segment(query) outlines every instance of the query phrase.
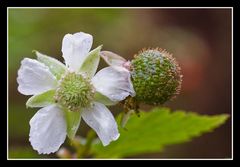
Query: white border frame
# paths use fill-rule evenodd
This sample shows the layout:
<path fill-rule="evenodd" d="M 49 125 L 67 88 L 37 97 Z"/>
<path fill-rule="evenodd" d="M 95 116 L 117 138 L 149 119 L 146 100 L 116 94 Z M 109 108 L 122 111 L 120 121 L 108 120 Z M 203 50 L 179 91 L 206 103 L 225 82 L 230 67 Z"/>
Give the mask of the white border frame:
<path fill-rule="evenodd" d="M 7 160 L 233 160 L 233 7 L 7 7 Z M 9 158 L 9 154 L 8 149 L 9 145 L 8 132 L 9 132 L 8 125 L 8 109 L 9 105 L 8 101 L 9 99 L 8 92 L 9 94 L 9 89 L 8 84 L 9 86 L 8 79 L 8 50 L 8 38 L 9 34 L 8 30 L 9 20 L 8 18 L 9 14 L 9 9 L 231 9 L 231 117 L 231 139 L 232 137 L 231 146 L 231 158 L 168 158 L 170 159 L 164 158 L 147 158 L 137 159 L 133 158 L 129 159 L 101 159 L 97 158 L 87 159 L 65 159 L 45 158 L 40 159 L 38 158 L 34 159 L 22 158 L 16 159 L 18 158 Z"/>

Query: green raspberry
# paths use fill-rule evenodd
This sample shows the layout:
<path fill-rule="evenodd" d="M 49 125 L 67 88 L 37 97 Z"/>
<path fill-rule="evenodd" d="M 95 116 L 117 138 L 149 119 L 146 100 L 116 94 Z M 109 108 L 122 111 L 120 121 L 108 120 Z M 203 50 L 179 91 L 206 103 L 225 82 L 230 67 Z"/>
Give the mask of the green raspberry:
<path fill-rule="evenodd" d="M 136 92 L 136 96 L 134 98 L 139 102 L 143 102 L 147 104 L 162 104 L 176 96 L 179 92 L 181 87 L 182 80 L 182 76 L 180 71 L 180 67 L 171 54 L 161 49 L 157 48 L 155 49 L 149 49 L 140 51 L 134 58 L 131 62 L 131 75 L 134 88 Z"/>

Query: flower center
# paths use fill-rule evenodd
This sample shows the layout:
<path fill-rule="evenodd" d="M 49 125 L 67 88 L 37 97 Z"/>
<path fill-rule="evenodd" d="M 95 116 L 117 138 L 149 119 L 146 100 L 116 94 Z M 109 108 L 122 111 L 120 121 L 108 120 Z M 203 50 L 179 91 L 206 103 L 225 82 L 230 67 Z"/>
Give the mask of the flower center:
<path fill-rule="evenodd" d="M 54 97 L 57 103 L 58 103 L 62 106 L 69 109 L 71 111 L 80 111 L 81 108 L 88 107 L 91 103 L 93 99 L 94 94 L 94 90 L 92 85 L 91 84 L 89 79 L 80 74 L 78 74 L 73 72 L 69 72 L 64 75 L 60 81 Z"/>

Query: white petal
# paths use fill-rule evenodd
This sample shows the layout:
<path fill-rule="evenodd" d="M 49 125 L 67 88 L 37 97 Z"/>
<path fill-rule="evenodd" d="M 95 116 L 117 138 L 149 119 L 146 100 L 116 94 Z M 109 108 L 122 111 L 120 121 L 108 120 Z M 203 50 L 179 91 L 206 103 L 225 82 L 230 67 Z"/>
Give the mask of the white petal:
<path fill-rule="evenodd" d="M 108 51 L 101 51 L 100 54 L 101 56 L 104 60 L 109 66 L 124 66 L 122 65 L 128 61 L 126 60 L 122 57 L 112 52 Z"/>
<path fill-rule="evenodd" d="M 92 128 L 93 128 L 102 142 L 104 146 L 108 145 L 111 141 L 113 141 L 117 140 L 120 135 L 118 132 L 118 130 L 116 122 L 112 114 L 103 104 L 95 102 L 92 107 L 84 109 L 83 109 L 82 113 L 82 117 L 85 122 Z"/>
<path fill-rule="evenodd" d="M 62 44 L 62 51 L 65 62 L 69 69 L 76 72 L 78 71 L 86 57 L 87 57 L 88 53 L 90 50 L 92 45 L 93 39 L 92 35 L 81 32 L 73 34 L 66 34 L 63 39 Z"/>
<path fill-rule="evenodd" d="M 92 82 L 97 91 L 106 96 L 111 100 L 114 101 L 120 101 L 124 99 L 129 95 L 134 96 L 135 94 L 132 83 L 130 77 L 130 72 L 126 69 L 122 67 L 108 67 L 101 70 L 92 78 Z"/>
<path fill-rule="evenodd" d="M 30 141 L 33 148 L 38 151 L 39 154 L 47 154 L 51 153 L 56 152 L 64 141 L 66 137 L 67 132 L 66 131 L 66 124 L 64 114 L 63 112 L 60 108 L 55 105 L 50 105 L 52 106 L 48 106 L 41 109 L 34 115 L 30 121 L 30 135 L 29 141 Z"/>
<path fill-rule="evenodd" d="M 26 95 L 34 95 L 39 94 L 52 89 L 56 88 L 57 84 L 57 81 L 54 75 L 50 72 L 49 68 L 42 63 L 38 62 L 37 60 L 26 58 L 24 58 L 21 62 L 21 66 L 19 70 L 18 69 L 18 74 L 17 81 L 19 85 L 18 87 L 18 91 L 23 94 Z"/>

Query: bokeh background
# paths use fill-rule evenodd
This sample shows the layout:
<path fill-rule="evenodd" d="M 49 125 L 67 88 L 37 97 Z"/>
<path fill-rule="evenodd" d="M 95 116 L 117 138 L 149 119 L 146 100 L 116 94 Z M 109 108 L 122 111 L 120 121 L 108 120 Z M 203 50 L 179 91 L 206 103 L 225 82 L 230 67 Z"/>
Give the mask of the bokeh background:
<path fill-rule="evenodd" d="M 28 140 L 29 128 L 29 121 L 38 109 L 26 109 L 25 102 L 29 97 L 20 94 L 17 90 L 17 82 L 16 84 L 17 71 L 20 66 L 20 62 L 24 57 L 35 58 L 31 50 L 37 50 L 48 55 L 55 57 L 62 61 L 61 52 L 61 44 L 63 36 L 68 33 L 73 33 L 81 31 L 92 34 L 94 38 L 93 49 L 103 43 L 103 50 L 109 50 L 119 54 L 127 59 L 132 59 L 134 54 L 145 47 L 160 47 L 167 50 L 175 56 L 181 66 L 184 77 L 181 94 L 174 100 L 163 105 L 176 109 L 181 109 L 209 115 L 225 113 L 231 113 L 231 9 L 16 9 L 10 8 L 8 11 L 8 43 L 9 97 L 8 126 L 9 124 L 9 158 L 54 158 L 56 155 L 38 155 L 32 148 Z M 231 123 L 230 119 L 225 124 L 211 133 L 206 134 L 187 143 L 167 147 L 163 152 L 159 153 L 139 155 L 131 158 L 231 158 Z M 82 121 L 80 131 L 84 137 L 88 128 Z M 112 107 L 111 110 L 116 113 L 122 109 L 118 107 Z M 101 61 L 100 68 L 106 66 L 105 62 Z M 150 106 L 141 106 L 147 110 L 151 108 Z"/>

